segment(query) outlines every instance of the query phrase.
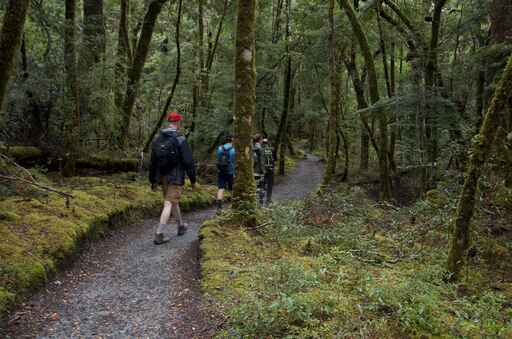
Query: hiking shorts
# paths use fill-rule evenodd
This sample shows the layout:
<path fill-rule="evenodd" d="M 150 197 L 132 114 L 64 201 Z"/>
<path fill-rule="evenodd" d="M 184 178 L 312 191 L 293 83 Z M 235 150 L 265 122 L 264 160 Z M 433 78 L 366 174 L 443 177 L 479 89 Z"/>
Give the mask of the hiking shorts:
<path fill-rule="evenodd" d="M 181 196 L 183 192 L 183 186 L 179 185 L 169 184 L 165 178 L 162 179 L 162 184 L 164 200 L 169 201 L 172 203 L 179 203 Z"/>
<path fill-rule="evenodd" d="M 222 173 L 218 173 L 218 188 L 221 189 L 227 189 L 228 191 L 232 191 L 233 189 L 234 175 L 232 174 Z"/>

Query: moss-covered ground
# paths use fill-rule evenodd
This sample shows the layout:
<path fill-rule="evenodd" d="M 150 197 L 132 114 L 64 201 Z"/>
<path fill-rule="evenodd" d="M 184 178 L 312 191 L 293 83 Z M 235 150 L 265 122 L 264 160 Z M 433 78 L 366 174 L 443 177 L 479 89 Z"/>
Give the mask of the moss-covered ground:
<path fill-rule="evenodd" d="M 256 230 L 246 230 L 233 223 L 228 213 L 202 226 L 202 265 L 204 293 L 213 300 L 213 307 L 226 322 L 218 337 L 277 338 L 328 338 L 355 337 L 378 338 L 484 338 L 512 338 L 512 191 L 502 187 L 487 189 L 494 197 L 482 194 L 474 222 L 473 242 L 463 280 L 455 284 L 444 282 L 450 226 L 460 188 L 452 178 L 448 178 L 413 206 L 400 208 L 376 203 L 359 187 L 339 186 L 336 191 L 308 198 L 303 202 L 277 206 L 263 211 L 258 217 L 259 225 Z"/>
<path fill-rule="evenodd" d="M 33 169 L 32 173 L 40 183 L 52 186 L 72 194 L 74 198 L 66 206 L 66 200 L 56 194 L 41 193 L 22 183 L 13 185 L 6 189 L 0 202 L 0 315 L 5 315 L 10 308 L 24 296 L 45 283 L 50 275 L 63 265 L 69 263 L 86 241 L 99 237 L 119 226 L 133 222 L 144 217 L 155 216 L 159 213 L 162 203 L 162 196 L 160 192 L 151 192 L 146 178 L 140 177 L 135 173 L 112 176 L 75 178 L 60 182 L 50 180 L 44 175 Z M 212 203 L 215 189 L 209 186 L 199 186 L 193 191 L 187 184 L 181 204 L 183 210 L 206 206 Z"/>

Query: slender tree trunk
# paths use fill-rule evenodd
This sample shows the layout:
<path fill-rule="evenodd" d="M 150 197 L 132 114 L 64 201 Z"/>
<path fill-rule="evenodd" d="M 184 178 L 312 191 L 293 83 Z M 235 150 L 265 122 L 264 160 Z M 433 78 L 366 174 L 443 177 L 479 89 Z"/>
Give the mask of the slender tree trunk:
<path fill-rule="evenodd" d="M 329 24 L 330 28 L 329 41 L 329 67 L 330 89 L 330 104 L 328 125 L 327 162 L 323 183 L 326 187 L 332 180 L 336 172 L 337 146 L 337 139 L 338 121 L 340 102 L 341 79 L 338 64 L 338 44 L 334 22 L 334 12 L 335 0 L 329 0 Z"/>
<path fill-rule="evenodd" d="M 254 178 L 253 173 L 252 142 L 252 120 L 255 112 L 256 98 L 256 65 L 255 61 L 256 51 L 255 37 L 256 19 L 256 0 L 238 0 L 237 19 L 235 70 L 235 110 L 234 115 L 235 147 L 238 151 L 236 170 L 237 176 L 234 188 L 234 207 L 243 217 L 243 223 L 249 227 L 255 224 L 254 212 L 256 203 Z"/>
<path fill-rule="evenodd" d="M 339 0 L 348 17 L 354 32 L 356 38 L 361 48 L 368 72 L 369 92 L 370 100 L 372 104 L 376 104 L 379 100 L 378 79 L 373 56 L 369 46 L 367 38 L 357 17 L 351 5 L 348 0 Z M 391 200 L 392 196 L 391 189 L 391 181 L 388 162 L 388 151 L 389 147 L 387 119 L 383 113 L 380 113 L 378 118 L 379 130 L 379 146 L 380 152 L 378 153 L 380 178 L 381 183 L 380 196 L 381 200 Z"/>
<path fill-rule="evenodd" d="M 288 123 L 288 116 L 290 103 L 290 99 L 292 76 L 292 63 L 291 56 L 289 56 L 287 62 L 285 73 L 284 92 L 283 105 L 283 109 L 276 138 L 276 149 L 279 150 L 279 159 L 283 158 L 283 162 L 285 155 L 283 151 L 286 147 L 281 147 L 285 140 L 286 136 L 285 136 Z M 279 166 L 283 168 L 278 170 L 278 173 L 284 172 L 284 166 Z"/>
<path fill-rule="evenodd" d="M 447 266 L 452 280 L 456 280 L 460 277 L 460 273 L 464 263 L 466 254 L 470 243 L 470 223 L 474 212 L 475 196 L 479 179 L 486 161 L 492 148 L 499 122 L 499 116 L 506 108 L 512 98 L 512 57 L 511 55 L 504 73 L 497 88 L 490 106 L 486 114 L 481 128 L 479 133 L 474 139 L 468 169 L 465 177 L 465 181 L 458 205 L 449 253 Z"/>
<path fill-rule="evenodd" d="M 150 146 L 161 125 L 165 118 L 168 113 L 169 108 L 174 96 L 180 78 L 181 72 L 181 54 L 180 35 L 181 21 L 183 0 L 178 0 L 178 9 L 175 32 L 175 38 L 177 53 L 176 68 L 176 72 L 172 87 L 160 116 L 158 121 L 147 139 L 142 151 L 144 153 L 148 152 Z"/>
<path fill-rule="evenodd" d="M 78 153 L 80 146 L 80 118 L 79 95 L 79 90 L 76 59 L 76 40 L 75 36 L 76 32 L 76 0 L 66 0 L 65 5 L 64 55 L 64 61 L 66 77 L 66 102 L 69 112 L 66 131 L 66 149 L 65 160 L 62 174 L 65 176 L 71 176 L 75 175 L 76 169 L 76 161 L 78 157 Z"/>
<path fill-rule="evenodd" d="M 437 72 L 438 45 L 441 23 L 442 10 L 448 0 L 436 0 L 434 8 L 431 37 L 430 44 L 428 52 L 426 69 L 425 74 L 425 83 L 428 95 L 433 97 L 435 90 L 435 77 Z M 438 153 L 438 136 L 436 124 L 437 124 L 432 104 L 429 104 L 427 110 L 426 124 L 427 128 L 427 137 L 429 140 L 429 161 L 432 165 L 437 161 Z M 431 180 L 431 172 L 428 175 L 429 180 Z"/>
<path fill-rule="evenodd" d="M 4 15 L 3 22 L 0 34 L 0 110 L 1 112 L 4 97 L 6 92 L 8 82 L 14 63 L 14 57 L 20 45 L 23 33 L 25 21 L 30 3 L 30 0 L 8 0 L 6 11 Z"/>
<path fill-rule="evenodd" d="M 131 118 L 137 95 L 141 76 L 148 53 L 154 29 L 158 16 L 167 0 L 155 0 L 150 4 L 144 19 L 141 31 L 141 35 L 137 44 L 134 55 L 133 62 L 128 72 L 128 80 L 122 108 L 123 108 L 123 114 L 121 128 L 121 134 L 119 142 L 120 149 L 126 147 L 126 142 L 130 129 Z"/>
<path fill-rule="evenodd" d="M 116 76 L 117 80 L 115 98 L 116 105 L 120 113 L 122 110 L 123 92 L 126 87 L 126 78 L 128 65 L 131 65 L 132 61 L 132 55 L 130 43 L 128 23 L 129 19 L 129 0 L 121 0 L 120 5 L 120 16 L 118 32 L 117 60 L 116 65 Z"/>

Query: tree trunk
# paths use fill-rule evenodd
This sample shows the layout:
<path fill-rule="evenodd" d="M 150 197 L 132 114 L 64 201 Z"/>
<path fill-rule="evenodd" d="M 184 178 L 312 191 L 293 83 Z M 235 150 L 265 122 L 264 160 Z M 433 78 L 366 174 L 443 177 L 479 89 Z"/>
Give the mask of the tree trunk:
<path fill-rule="evenodd" d="M 128 80 L 122 108 L 123 114 L 121 128 L 121 134 L 119 142 L 120 148 L 124 148 L 129 134 L 131 118 L 137 95 L 141 76 L 148 53 L 154 29 L 158 16 L 167 0 L 154 0 L 149 6 L 142 25 L 141 34 L 137 44 L 133 59 L 133 62 L 128 72 Z"/>
<path fill-rule="evenodd" d="M 4 97 L 6 92 L 8 82 L 14 63 L 14 58 L 21 42 L 26 17 L 30 3 L 30 0 L 9 0 L 6 9 L 0 34 L 0 110 L 1 112 Z"/>
<path fill-rule="evenodd" d="M 165 118 L 168 113 L 168 110 L 173 99 L 175 91 L 177 87 L 180 78 L 181 72 L 181 55 L 180 34 L 181 22 L 182 10 L 182 6 L 183 0 L 178 0 L 178 11 L 177 15 L 175 39 L 177 52 L 176 69 L 176 73 L 174 81 L 170 92 L 168 96 L 164 107 L 162 111 L 159 119 L 157 123 L 154 127 L 145 144 L 142 151 L 144 153 L 148 152 L 150 146 L 161 125 Z"/>
<path fill-rule="evenodd" d="M 105 54 L 106 44 L 106 36 L 103 9 L 103 0 L 84 0 L 83 5 L 83 16 L 84 20 L 83 37 L 80 65 L 80 78 L 87 80 L 81 84 L 81 106 L 80 110 L 83 121 L 89 120 L 88 117 L 93 117 L 97 115 L 97 107 L 102 106 L 99 104 L 94 105 L 91 101 L 91 92 L 98 89 L 98 83 L 93 72 L 95 66 L 103 60 Z"/>
<path fill-rule="evenodd" d="M 356 38 L 361 48 L 368 72 L 369 90 L 370 100 L 372 104 L 376 104 L 379 100 L 378 79 L 373 56 L 369 46 L 367 38 L 357 17 L 353 9 L 348 0 L 339 0 L 348 17 L 354 32 Z M 379 127 L 379 145 L 380 153 L 378 151 L 380 179 L 381 182 L 380 195 L 381 200 L 391 200 L 392 196 L 391 191 L 391 180 L 389 172 L 388 157 L 388 129 L 386 116 L 382 113 L 378 113 L 378 121 Z"/>
<path fill-rule="evenodd" d="M 66 77 L 66 101 L 69 112 L 66 125 L 66 150 L 63 172 L 63 176 L 73 176 L 76 172 L 76 162 L 79 156 L 78 152 L 80 145 L 80 118 L 79 95 L 78 75 L 77 75 L 75 35 L 76 31 L 76 0 L 66 0 L 65 5 L 65 19 L 64 42 L 64 61 Z"/>
<path fill-rule="evenodd" d="M 490 36 L 492 43 L 508 43 L 512 42 L 512 4 L 510 0 L 492 0 L 490 6 L 490 15 L 491 19 Z"/>
<path fill-rule="evenodd" d="M 281 144 L 284 143 L 287 124 L 290 97 L 292 76 L 292 62 L 291 57 L 288 57 L 285 75 L 284 89 L 283 108 L 276 138 L 276 149 L 279 150 L 281 149 Z"/>
<path fill-rule="evenodd" d="M 130 44 L 128 23 L 129 17 L 129 0 L 121 0 L 120 7 L 120 16 L 118 32 L 118 46 L 117 51 L 116 74 L 117 82 L 116 87 L 115 100 L 118 111 L 122 113 L 123 92 L 126 85 L 126 77 L 128 65 L 132 64 L 132 54 Z"/>
<path fill-rule="evenodd" d="M 252 119 L 255 112 L 256 96 L 256 65 L 255 61 L 256 51 L 255 37 L 256 19 L 256 0 L 238 0 L 237 19 L 235 70 L 235 109 L 234 113 L 235 147 L 238 151 L 237 156 L 236 174 L 237 178 L 234 187 L 234 207 L 243 217 L 242 222 L 249 227 L 255 224 L 254 212 L 256 207 L 255 186 L 253 172 L 252 143 Z"/>
<path fill-rule="evenodd" d="M 427 93 L 430 97 L 434 96 L 435 88 L 435 76 L 437 72 L 438 45 L 441 23 L 442 10 L 448 0 L 436 0 L 434 8 L 430 44 L 428 52 L 426 69 L 425 74 L 425 82 Z M 427 110 L 426 124 L 427 128 L 427 136 L 429 143 L 429 161 L 432 165 L 437 161 L 438 153 L 438 139 L 435 112 L 432 104 L 429 104 Z M 431 181 L 431 173 L 428 173 L 428 180 Z"/>
<path fill-rule="evenodd" d="M 338 45 L 334 21 L 334 12 L 335 0 L 329 0 L 329 24 L 330 28 L 329 41 L 329 67 L 330 89 L 329 117 L 328 122 L 327 164 L 323 181 L 323 185 L 326 186 L 330 183 L 334 176 L 336 171 L 337 147 L 337 139 L 338 120 L 340 101 L 341 79 L 338 64 L 338 57 L 337 53 Z"/>
<path fill-rule="evenodd" d="M 105 53 L 106 45 L 106 36 L 103 9 L 103 0 L 84 0 L 83 5 L 84 24 L 83 35 L 83 46 L 81 67 L 86 70 L 90 70 L 90 68 L 101 61 Z"/>
<path fill-rule="evenodd" d="M 452 280 L 458 279 L 465 260 L 466 253 L 469 247 L 470 239 L 470 223 L 474 212 L 475 196 L 479 179 L 487 158 L 491 150 L 495 137 L 499 121 L 499 116 L 506 108 L 512 98 L 512 56 L 510 57 L 504 73 L 497 88 L 490 106 L 485 116 L 482 126 L 478 135 L 474 138 L 468 167 L 462 192 L 459 200 L 450 248 L 447 266 Z"/>

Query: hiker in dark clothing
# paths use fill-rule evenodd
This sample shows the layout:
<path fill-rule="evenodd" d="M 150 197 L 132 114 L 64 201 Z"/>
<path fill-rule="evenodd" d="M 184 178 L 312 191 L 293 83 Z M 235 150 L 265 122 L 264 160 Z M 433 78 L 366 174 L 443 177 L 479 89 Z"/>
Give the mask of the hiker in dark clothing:
<path fill-rule="evenodd" d="M 179 133 L 179 122 L 183 119 L 182 115 L 172 111 L 168 116 L 169 126 L 162 130 L 152 145 L 152 151 L 149 177 L 153 191 L 157 189 L 158 184 L 162 184 L 164 199 L 164 206 L 161 215 L 159 225 L 155 233 L 155 238 L 154 243 L 158 245 L 169 241 L 169 239 L 164 237 L 164 230 L 166 229 L 171 213 L 175 216 L 178 226 L 178 237 L 186 233 L 186 227 L 182 219 L 179 203 L 182 194 L 185 181 L 185 176 L 188 176 L 193 187 L 195 186 L 196 178 L 195 164 L 192 155 L 191 149 L 187 142 L 186 138 Z"/>
<path fill-rule="evenodd" d="M 217 202 L 217 209 L 221 210 L 223 207 L 224 190 L 232 191 L 233 187 L 235 171 L 235 167 L 236 153 L 235 149 L 232 143 L 233 139 L 231 135 L 226 137 L 224 144 L 218 147 L 216 154 L 217 160 L 218 182 L 218 190 L 216 204 Z"/>
<path fill-rule="evenodd" d="M 262 157 L 264 173 L 264 180 L 266 192 L 266 203 L 269 204 L 272 202 L 272 196 L 274 181 L 275 154 L 275 153 L 267 138 L 262 139 Z"/>

